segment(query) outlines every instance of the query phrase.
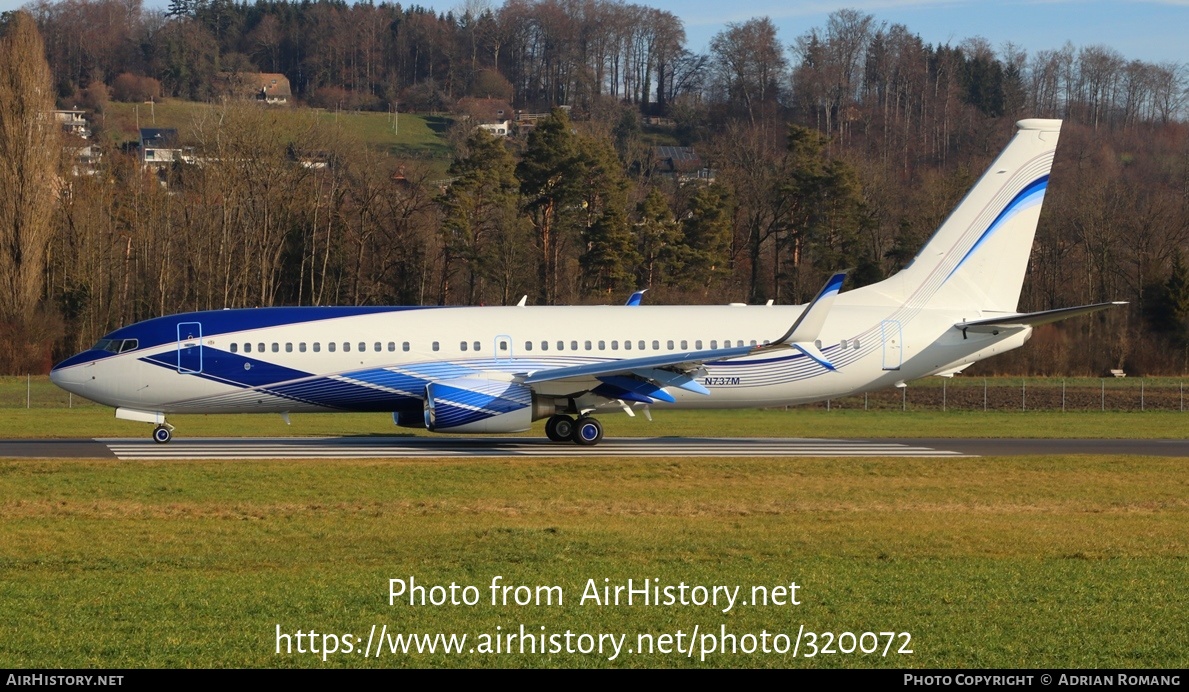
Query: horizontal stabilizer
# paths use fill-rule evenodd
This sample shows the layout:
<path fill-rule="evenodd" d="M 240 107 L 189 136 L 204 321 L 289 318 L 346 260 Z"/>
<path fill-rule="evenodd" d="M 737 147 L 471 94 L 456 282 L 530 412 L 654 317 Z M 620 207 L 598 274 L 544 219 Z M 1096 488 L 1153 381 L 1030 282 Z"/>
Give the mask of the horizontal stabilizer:
<path fill-rule="evenodd" d="M 1067 318 L 1095 312 L 1116 306 L 1128 304 L 1124 301 L 1116 301 L 1076 307 L 1065 308 L 1029 313 L 1020 313 L 985 319 L 956 323 L 955 327 L 965 332 L 970 331 L 988 333 L 1002 329 L 1006 329 L 1030 327 L 1062 320 Z"/>

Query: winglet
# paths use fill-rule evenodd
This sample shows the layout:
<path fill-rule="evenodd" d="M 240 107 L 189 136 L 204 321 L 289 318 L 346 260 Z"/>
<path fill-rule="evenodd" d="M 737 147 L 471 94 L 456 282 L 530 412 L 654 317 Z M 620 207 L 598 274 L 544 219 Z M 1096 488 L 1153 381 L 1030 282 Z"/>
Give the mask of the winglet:
<path fill-rule="evenodd" d="M 644 294 L 648 289 L 643 289 L 633 293 L 629 298 L 625 304 L 625 306 L 636 306 L 640 305 Z"/>
<path fill-rule="evenodd" d="M 805 309 L 785 334 L 773 343 L 791 345 L 797 343 L 812 342 L 816 340 L 823 326 L 827 315 L 844 282 L 847 272 L 843 271 L 835 274 L 829 279 L 815 298 Z"/>

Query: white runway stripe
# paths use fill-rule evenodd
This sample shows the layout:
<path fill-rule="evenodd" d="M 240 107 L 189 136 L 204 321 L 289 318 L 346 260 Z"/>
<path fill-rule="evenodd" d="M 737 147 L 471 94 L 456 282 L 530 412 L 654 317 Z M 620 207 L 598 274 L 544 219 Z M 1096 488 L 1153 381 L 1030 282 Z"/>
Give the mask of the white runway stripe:
<path fill-rule="evenodd" d="M 149 440 L 111 439 L 101 440 L 119 459 L 266 459 L 345 458 L 573 456 L 728 457 L 751 456 L 806 457 L 958 457 L 963 455 L 955 451 L 882 441 L 807 439 L 757 439 L 622 438 L 604 441 L 593 448 L 564 443 L 553 443 L 537 438 L 457 439 L 435 438 L 359 438 L 177 439 L 162 446 Z"/>

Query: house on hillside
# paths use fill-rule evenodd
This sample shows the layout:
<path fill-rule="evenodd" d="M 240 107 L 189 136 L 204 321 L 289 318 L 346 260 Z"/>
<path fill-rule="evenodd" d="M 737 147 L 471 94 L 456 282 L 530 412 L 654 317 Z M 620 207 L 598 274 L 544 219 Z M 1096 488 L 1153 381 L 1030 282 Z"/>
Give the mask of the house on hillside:
<path fill-rule="evenodd" d="M 715 171 L 707 166 L 692 147 L 660 146 L 653 149 L 653 158 L 656 163 L 653 171 L 657 175 L 674 178 L 680 183 L 694 182 L 713 183 L 715 179 Z"/>
<path fill-rule="evenodd" d="M 90 135 L 89 125 L 85 118 L 85 111 L 78 109 L 65 109 L 61 110 L 54 110 L 53 114 L 56 122 L 60 123 L 64 133 L 78 137 L 82 139 L 89 139 Z"/>
<path fill-rule="evenodd" d="M 175 161 L 181 161 L 190 162 L 193 158 L 186 155 L 180 144 L 177 130 L 170 128 L 140 128 L 139 133 L 139 156 L 142 166 L 160 168 L 167 166 Z"/>
<path fill-rule="evenodd" d="M 271 105 L 283 105 L 288 103 L 292 96 L 290 83 L 286 76 L 280 73 L 222 72 L 215 77 L 216 92 L 230 98 L 259 101 Z"/>
<path fill-rule="evenodd" d="M 504 137 L 510 134 L 514 113 L 509 103 L 499 99 L 465 97 L 456 103 L 455 112 L 461 119 L 465 120 L 495 136 Z"/>

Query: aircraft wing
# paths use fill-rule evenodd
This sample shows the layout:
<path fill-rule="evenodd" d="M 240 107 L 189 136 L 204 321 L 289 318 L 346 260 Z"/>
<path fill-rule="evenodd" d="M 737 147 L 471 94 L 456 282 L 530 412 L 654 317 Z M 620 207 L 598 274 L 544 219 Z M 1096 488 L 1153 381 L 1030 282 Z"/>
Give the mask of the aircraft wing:
<path fill-rule="evenodd" d="M 956 323 L 954 326 L 964 332 L 971 331 L 982 333 L 989 333 L 1004 329 L 1030 327 L 1053 322 L 1076 316 L 1095 312 L 1119 305 L 1127 305 L 1124 301 L 1110 302 L 1030 313 L 1020 313 L 998 317 Z"/>
<path fill-rule="evenodd" d="M 834 367 L 813 343 L 824 324 L 826 315 L 845 278 L 845 271 L 833 276 L 787 331 L 775 341 L 759 345 L 676 352 L 657 355 L 541 370 L 520 374 L 521 382 L 528 385 L 571 379 L 598 379 L 603 384 L 591 390 L 609 397 L 649 403 L 654 400 L 673 401 L 673 396 L 663 390 L 670 386 L 706 395 L 710 392 L 693 378 L 706 362 L 723 361 L 780 350 L 796 349 L 828 370 L 835 371 Z"/>

